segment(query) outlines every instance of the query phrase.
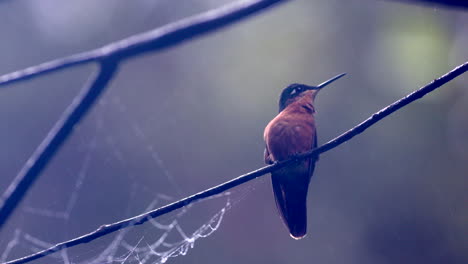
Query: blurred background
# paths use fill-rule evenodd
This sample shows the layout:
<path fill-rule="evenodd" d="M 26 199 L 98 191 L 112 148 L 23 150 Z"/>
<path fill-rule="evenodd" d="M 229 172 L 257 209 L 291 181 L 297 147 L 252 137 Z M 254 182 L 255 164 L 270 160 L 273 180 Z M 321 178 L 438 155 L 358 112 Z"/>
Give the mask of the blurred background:
<path fill-rule="evenodd" d="M 17 258 L 48 246 L 89 232 L 100 226 L 135 215 L 226 181 L 263 165 L 263 128 L 277 113 L 277 103 L 280 91 L 292 82 L 317 84 L 341 72 L 348 72 L 347 76 L 321 92 L 316 101 L 319 144 L 323 144 L 404 95 L 426 84 L 468 59 L 468 13 L 460 10 L 376 0 L 347 1 L 329 0 L 300 0 L 281 5 L 222 30 L 161 52 L 148 54 L 125 62 L 98 104 L 77 128 L 0 233 L 0 256 L 3 261 Z M 35 262 L 41 263 L 137 263 L 142 260 L 135 248 L 151 245 L 162 237 L 168 250 L 183 238 L 182 232 L 189 236 L 208 223 L 220 225 L 210 236 L 198 239 L 186 255 L 169 259 L 167 263 L 468 263 L 468 78 L 466 74 L 380 122 L 361 135 L 321 156 L 309 189 L 308 206 L 308 236 L 298 242 L 290 238 L 276 211 L 269 176 L 249 182 L 225 194 L 156 220 L 162 225 L 177 221 L 180 230 L 169 231 L 155 222 L 128 230 L 123 241 L 115 234 Z M 94 48 L 222 5 L 230 1 L 196 0 L 99 0 L 62 1 L 54 0 L 16 0 L 0 2 L 0 75 L 57 58 Z M 95 69 L 92 64 L 73 68 L 0 88 L 0 191 L 4 191 L 24 163 Z M 105 248 L 116 249 L 110 254 Z M 147 263 L 160 261 L 157 257 Z"/>

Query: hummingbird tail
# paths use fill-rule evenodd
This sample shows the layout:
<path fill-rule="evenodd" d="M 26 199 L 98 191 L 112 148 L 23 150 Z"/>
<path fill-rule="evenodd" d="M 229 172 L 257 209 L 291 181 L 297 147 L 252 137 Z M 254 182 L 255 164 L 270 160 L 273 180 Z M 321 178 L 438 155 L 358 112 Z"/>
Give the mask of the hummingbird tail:
<path fill-rule="evenodd" d="M 307 209 L 306 211 L 307 193 L 308 186 L 310 179 L 310 175 L 308 172 L 298 171 L 293 172 L 291 171 L 285 172 L 279 171 L 272 174 L 272 181 L 274 194 L 277 207 L 283 221 L 288 228 L 292 238 L 299 239 L 305 237 L 307 230 Z"/>

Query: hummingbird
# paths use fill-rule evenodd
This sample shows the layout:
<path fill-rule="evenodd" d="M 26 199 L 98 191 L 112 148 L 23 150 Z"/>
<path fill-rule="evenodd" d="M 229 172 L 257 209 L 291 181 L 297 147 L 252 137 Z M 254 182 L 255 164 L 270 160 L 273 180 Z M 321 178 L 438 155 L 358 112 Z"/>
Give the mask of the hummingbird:
<path fill-rule="evenodd" d="M 283 89 L 280 96 L 279 103 L 279 113 L 274 119 L 269 122 L 264 131 L 264 138 L 266 145 L 264 153 L 264 159 L 266 164 L 270 164 L 291 158 L 300 153 L 305 152 L 317 147 L 317 138 L 315 120 L 314 116 L 315 112 L 314 101 L 317 94 L 322 88 L 345 75 L 344 72 L 316 86 L 295 83 L 290 85 Z M 314 171 L 316 161 L 318 160 L 318 156 L 306 159 L 271 173 L 272 184 L 277 208 L 282 219 L 289 231 L 292 238 L 296 239 L 300 239 L 306 236 L 307 230 L 307 216 L 306 203 L 309 183 Z"/>

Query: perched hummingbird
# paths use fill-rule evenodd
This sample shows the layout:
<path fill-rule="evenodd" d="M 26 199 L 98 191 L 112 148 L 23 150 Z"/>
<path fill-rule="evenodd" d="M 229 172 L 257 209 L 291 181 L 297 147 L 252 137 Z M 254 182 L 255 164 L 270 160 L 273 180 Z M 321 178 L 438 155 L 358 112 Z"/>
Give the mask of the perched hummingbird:
<path fill-rule="evenodd" d="M 314 100 L 317 94 L 322 88 L 345 75 L 345 72 L 317 86 L 310 86 L 302 84 L 291 84 L 282 91 L 279 102 L 279 113 L 274 119 L 269 122 L 264 131 L 264 138 L 266 145 L 264 155 L 265 163 L 269 164 L 290 158 L 297 154 L 308 151 L 317 147 L 316 127 L 314 116 L 315 111 L 314 104 Z M 291 237 L 295 239 L 301 239 L 306 235 L 307 219 L 306 205 L 308 186 L 315 167 L 315 163 L 319 157 L 313 157 L 271 173 L 274 196 L 278 210 L 283 221 L 289 230 Z"/>

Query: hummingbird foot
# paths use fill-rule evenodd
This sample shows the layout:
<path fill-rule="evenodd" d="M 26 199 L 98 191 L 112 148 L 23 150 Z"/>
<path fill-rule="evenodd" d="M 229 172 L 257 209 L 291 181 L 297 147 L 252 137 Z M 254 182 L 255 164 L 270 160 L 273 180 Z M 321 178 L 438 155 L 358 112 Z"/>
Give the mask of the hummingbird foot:
<path fill-rule="evenodd" d="M 292 160 L 293 158 L 294 163 L 298 163 L 302 161 L 303 160 L 299 157 L 301 157 L 301 153 L 297 152 L 298 153 L 293 153 L 295 154 L 291 155 Z"/>

